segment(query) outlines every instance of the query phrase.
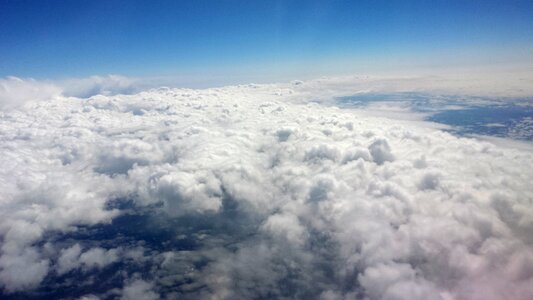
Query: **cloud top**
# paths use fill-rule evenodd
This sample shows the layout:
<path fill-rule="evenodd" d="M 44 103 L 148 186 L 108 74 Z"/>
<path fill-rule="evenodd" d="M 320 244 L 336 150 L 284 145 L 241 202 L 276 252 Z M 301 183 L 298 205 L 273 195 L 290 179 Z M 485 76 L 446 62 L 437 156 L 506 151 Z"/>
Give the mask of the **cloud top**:
<path fill-rule="evenodd" d="M 48 100 L 61 94 L 62 91 L 60 87 L 48 82 L 44 82 L 31 79 L 24 80 L 16 77 L 8 77 L 4 78 L 0 78 L 0 109 L 11 108 L 18 107 L 29 101 L 37 101 Z"/>
<path fill-rule="evenodd" d="M 60 290 L 68 290 L 70 297 L 130 298 L 237 299 L 266 298 L 377 299 L 530 299 L 533 295 L 533 227 L 532 152 L 454 136 L 419 124 L 367 116 L 359 112 L 310 102 L 353 89 L 345 86 L 335 93 L 332 81 L 278 84 L 233 86 L 206 90 L 158 89 L 131 95 L 97 95 L 84 101 L 69 97 L 31 103 L 20 109 L 3 112 L 0 122 L 0 262 L 0 283 L 3 295 L 25 296 L 28 291 L 42 297 L 61 296 Z"/>

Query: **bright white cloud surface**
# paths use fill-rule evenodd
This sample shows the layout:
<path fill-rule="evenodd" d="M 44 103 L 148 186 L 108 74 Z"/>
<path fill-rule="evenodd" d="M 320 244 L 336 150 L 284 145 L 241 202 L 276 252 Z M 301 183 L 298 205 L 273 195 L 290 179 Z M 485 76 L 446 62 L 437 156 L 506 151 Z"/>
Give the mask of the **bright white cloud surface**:
<path fill-rule="evenodd" d="M 146 299 L 169 298 L 200 299 L 298 298 L 303 299 L 533 299 L 533 153 L 467 138 L 460 138 L 419 124 L 368 116 L 361 112 L 313 103 L 335 93 L 344 94 L 358 90 L 335 90 L 336 84 L 317 81 L 270 85 L 249 85 L 200 90 L 178 89 L 156 89 L 133 95 L 95 96 L 86 100 L 57 96 L 51 101 L 34 102 L 20 109 L 0 111 L 0 254 L 0 282 L 5 296 L 39 290 L 54 281 L 63 287 L 75 284 L 64 278 L 78 276 L 83 285 L 91 287 L 91 278 L 106 270 L 116 273 L 121 285 L 105 291 L 96 290 L 70 296 L 133 299 L 137 293 Z M 78 233 L 96 226 L 116 226 L 110 222 L 127 214 L 148 216 L 143 224 L 152 235 L 165 231 L 165 242 L 157 247 L 145 237 L 131 232 L 91 241 L 73 238 Z M 122 201 L 129 203 L 125 209 L 110 204 Z"/>

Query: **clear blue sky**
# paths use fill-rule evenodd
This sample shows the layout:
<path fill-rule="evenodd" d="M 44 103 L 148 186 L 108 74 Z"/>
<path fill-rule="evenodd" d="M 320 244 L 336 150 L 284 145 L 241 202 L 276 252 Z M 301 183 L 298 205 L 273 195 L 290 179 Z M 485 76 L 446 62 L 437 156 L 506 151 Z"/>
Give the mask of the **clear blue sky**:
<path fill-rule="evenodd" d="M 533 1 L 467 1 L 268 1 L 74 1 L 16 1 L 0 0 L 0 76 L 13 76 L 56 79 L 101 74 L 120 74 L 132 76 L 181 75 L 192 73 L 226 72 L 247 74 L 264 70 L 295 73 L 332 66 L 351 66 L 382 67 L 399 62 L 416 64 L 417 60 L 462 63 L 466 60 L 497 61 L 528 59 L 532 57 L 533 39 Z"/>

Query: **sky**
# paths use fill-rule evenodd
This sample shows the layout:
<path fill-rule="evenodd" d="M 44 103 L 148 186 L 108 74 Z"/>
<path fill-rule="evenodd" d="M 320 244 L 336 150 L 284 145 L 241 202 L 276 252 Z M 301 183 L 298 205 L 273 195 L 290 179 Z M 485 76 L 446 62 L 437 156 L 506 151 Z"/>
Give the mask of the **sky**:
<path fill-rule="evenodd" d="M 533 60 L 533 1 L 156 1 L 21 1 L 1 0 L 0 5 L 0 76 L 30 77 L 40 79 L 61 79 L 106 74 L 118 74 L 137 77 L 174 76 L 207 78 L 212 77 L 246 77 L 251 79 L 267 75 L 274 78 L 342 73 L 356 73 L 423 68 L 435 69 L 453 66 L 506 65 L 523 65 Z"/>

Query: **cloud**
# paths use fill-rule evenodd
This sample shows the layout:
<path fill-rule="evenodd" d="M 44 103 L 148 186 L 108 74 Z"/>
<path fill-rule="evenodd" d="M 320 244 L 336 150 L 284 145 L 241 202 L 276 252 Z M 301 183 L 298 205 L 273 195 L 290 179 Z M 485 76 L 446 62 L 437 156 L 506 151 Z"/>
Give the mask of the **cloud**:
<path fill-rule="evenodd" d="M 124 287 L 122 293 L 121 300 L 154 300 L 159 299 L 159 295 L 152 291 L 153 285 L 145 281 L 141 280 L 135 280 Z"/>
<path fill-rule="evenodd" d="M 390 147 L 386 139 L 378 139 L 372 143 L 369 147 L 369 150 L 374 162 L 375 162 L 380 165 L 388 161 L 392 161 L 394 160 L 394 156 L 392 155 Z"/>
<path fill-rule="evenodd" d="M 32 247 L 26 247 L 15 253 L 11 252 L 3 247 L 2 248 L 3 252 L 0 258 L 0 281 L 5 290 L 9 292 L 36 288 L 45 277 L 49 269 L 49 261 L 42 258 L 38 250 Z"/>
<path fill-rule="evenodd" d="M 155 86 L 152 84 L 145 84 L 137 79 L 127 77 L 118 75 L 109 75 L 105 76 L 93 76 L 85 78 L 73 78 L 53 81 L 49 80 L 38 80 L 31 78 L 21 78 L 10 76 L 11 77 L 0 78 L 0 109 L 11 109 L 20 107 L 28 102 L 43 101 L 51 100 L 60 96 L 83 98 L 88 98 L 92 96 L 99 95 L 131 94 Z"/>
<path fill-rule="evenodd" d="M 61 94 L 61 88 L 54 84 L 49 82 L 39 81 L 32 79 L 28 79 L 24 80 L 16 77 L 7 77 L 3 78 L 0 78 L 0 109 L 16 108 L 29 101 L 36 101 L 49 100 Z"/>
<path fill-rule="evenodd" d="M 69 271 L 78 267 L 80 263 L 78 261 L 79 257 L 81 253 L 81 248 L 79 244 L 76 244 L 66 249 L 63 249 L 57 263 L 58 270 L 57 270 L 59 274 L 63 274 Z"/>
<path fill-rule="evenodd" d="M 71 96 L 81 98 L 88 98 L 95 95 L 105 95 L 128 94 L 138 92 L 142 89 L 139 85 L 139 81 L 135 79 L 118 75 L 109 75 L 105 76 L 93 76 L 85 78 L 74 78 L 66 80 L 60 82 L 60 85 L 63 86 L 63 95 L 69 97 Z"/>
<path fill-rule="evenodd" d="M 101 269 L 115 262 L 119 259 L 118 254 L 119 250 L 115 249 L 106 250 L 99 247 L 92 248 L 82 253 L 81 248 L 79 244 L 76 244 L 66 249 L 62 249 L 58 260 L 57 269 L 58 274 L 61 275 L 81 267 L 87 271 L 93 269 Z"/>
<path fill-rule="evenodd" d="M 147 299 L 168 298 L 199 299 L 302 298 L 345 299 L 480 299 L 485 298 L 530 299 L 533 295 L 533 247 L 532 173 L 533 155 L 528 148 L 503 147 L 475 139 L 460 138 L 419 123 L 372 117 L 358 111 L 316 103 L 335 94 L 347 93 L 364 87 L 326 80 L 294 84 L 246 85 L 202 90 L 180 89 L 155 89 L 132 95 L 97 95 L 84 100 L 60 96 L 51 101 L 32 102 L 16 110 L 5 111 L 0 119 L 0 283 L 3 295 L 25 296 L 28 292 L 43 296 L 101 298 Z"/>

